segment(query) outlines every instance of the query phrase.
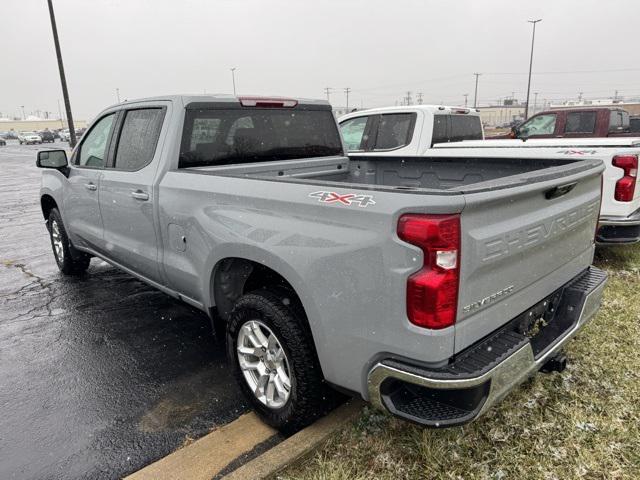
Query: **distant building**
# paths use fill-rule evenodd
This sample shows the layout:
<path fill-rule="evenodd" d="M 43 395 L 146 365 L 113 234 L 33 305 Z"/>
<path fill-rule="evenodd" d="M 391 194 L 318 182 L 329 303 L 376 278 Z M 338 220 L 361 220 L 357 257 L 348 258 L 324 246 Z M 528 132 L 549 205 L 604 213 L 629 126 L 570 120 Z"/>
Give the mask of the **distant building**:
<path fill-rule="evenodd" d="M 525 105 L 519 104 L 512 104 L 507 105 L 507 104 L 491 106 L 478 107 L 483 125 L 490 127 L 501 127 L 510 125 L 514 121 L 518 122 L 524 120 Z"/>
<path fill-rule="evenodd" d="M 627 100 L 601 99 L 599 100 L 571 100 L 560 103 L 551 104 L 549 109 L 576 108 L 610 107 L 622 108 L 627 111 L 632 115 L 640 115 L 640 99 L 636 100 Z"/>
<path fill-rule="evenodd" d="M 38 120 L 15 120 L 3 118 L 0 118 L 0 132 L 11 131 L 17 132 L 28 131 L 41 131 L 46 129 L 53 130 L 64 129 L 68 128 L 66 121 L 57 119 L 55 120 L 50 119 L 46 120 L 42 119 Z M 84 120 L 74 120 L 74 127 L 79 128 L 86 127 L 88 123 Z"/>

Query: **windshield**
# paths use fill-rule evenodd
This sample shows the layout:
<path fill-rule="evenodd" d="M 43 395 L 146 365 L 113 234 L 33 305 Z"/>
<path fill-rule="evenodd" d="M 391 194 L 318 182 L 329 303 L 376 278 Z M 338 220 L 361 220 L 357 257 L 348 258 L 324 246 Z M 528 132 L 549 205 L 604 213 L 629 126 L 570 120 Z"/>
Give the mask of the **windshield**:
<path fill-rule="evenodd" d="M 342 145 L 333 114 L 328 110 L 315 110 L 269 109 L 262 108 L 244 109 L 187 109 L 180 153 L 180 167 L 210 166 L 328 156 L 342 155 Z"/>

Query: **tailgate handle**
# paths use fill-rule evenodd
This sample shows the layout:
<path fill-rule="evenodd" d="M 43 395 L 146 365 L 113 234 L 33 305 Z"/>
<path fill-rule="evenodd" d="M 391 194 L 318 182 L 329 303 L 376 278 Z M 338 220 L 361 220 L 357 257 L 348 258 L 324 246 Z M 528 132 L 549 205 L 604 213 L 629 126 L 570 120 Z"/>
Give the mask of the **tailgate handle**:
<path fill-rule="evenodd" d="M 577 182 L 573 182 L 568 184 L 557 186 L 545 191 L 545 199 L 551 199 L 560 197 L 570 192 L 577 184 Z"/>

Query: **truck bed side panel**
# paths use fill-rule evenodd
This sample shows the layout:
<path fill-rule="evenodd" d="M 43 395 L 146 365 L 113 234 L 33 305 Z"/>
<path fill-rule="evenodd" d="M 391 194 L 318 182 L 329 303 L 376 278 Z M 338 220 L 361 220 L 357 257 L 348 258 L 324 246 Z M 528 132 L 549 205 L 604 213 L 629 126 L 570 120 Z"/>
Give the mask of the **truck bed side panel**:
<path fill-rule="evenodd" d="M 160 216 L 166 273 L 171 288 L 211 306 L 211 275 L 215 265 L 226 257 L 244 258 L 265 265 L 285 277 L 300 296 L 309 320 L 325 377 L 331 382 L 354 391 L 366 392 L 363 380 L 375 357 L 383 352 L 428 363 L 442 362 L 453 354 L 454 328 L 438 331 L 419 329 L 410 324 L 406 315 L 406 278 L 422 265 L 421 251 L 397 239 L 396 231 L 398 217 L 404 212 L 454 213 L 463 209 L 463 196 L 420 195 L 408 193 L 336 189 L 338 195 L 353 193 L 372 195 L 375 203 L 365 207 L 323 202 L 311 194 L 321 190 L 320 186 L 176 171 L 167 173 L 160 186 Z M 185 247 L 179 239 L 183 234 L 186 239 Z"/>

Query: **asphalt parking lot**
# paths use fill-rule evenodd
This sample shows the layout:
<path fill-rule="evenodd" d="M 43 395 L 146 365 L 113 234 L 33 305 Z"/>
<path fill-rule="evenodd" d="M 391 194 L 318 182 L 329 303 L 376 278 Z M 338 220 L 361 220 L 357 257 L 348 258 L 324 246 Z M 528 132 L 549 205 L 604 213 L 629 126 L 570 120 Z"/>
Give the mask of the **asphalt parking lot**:
<path fill-rule="evenodd" d="M 40 173 L 35 164 L 36 150 L 64 146 L 68 144 L 21 146 L 10 140 L 0 151 L 0 409 L 0 479 L 118 478 L 137 470 L 211 430 L 234 419 L 247 410 L 247 405 L 227 371 L 223 346 L 212 337 L 208 318 L 197 311 L 153 289 L 97 259 L 93 259 L 87 275 L 76 279 L 63 278 L 56 268 L 38 201 Z"/>

